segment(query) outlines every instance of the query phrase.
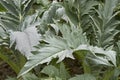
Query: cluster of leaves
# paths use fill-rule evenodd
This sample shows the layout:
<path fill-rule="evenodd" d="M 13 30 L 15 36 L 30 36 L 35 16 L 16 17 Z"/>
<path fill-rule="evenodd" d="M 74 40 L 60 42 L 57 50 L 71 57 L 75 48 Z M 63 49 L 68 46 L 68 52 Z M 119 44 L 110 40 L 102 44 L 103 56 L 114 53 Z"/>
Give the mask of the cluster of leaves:
<path fill-rule="evenodd" d="M 0 13 L 0 58 L 7 62 L 18 75 L 17 79 L 28 80 L 116 80 L 119 78 L 120 70 L 120 41 L 118 37 L 120 32 L 119 27 L 120 21 L 115 17 L 119 15 L 119 10 L 116 9 L 119 4 L 119 0 L 106 0 L 103 2 L 99 0 L 98 1 L 94 0 L 64 0 L 61 2 L 45 0 L 1 0 L 0 2 L 2 6 L 2 10 Z M 69 66 L 68 68 L 65 59 L 69 59 L 76 60 L 82 65 L 80 66 L 83 70 L 83 74 L 78 74 L 70 75 Z M 10 78 L 6 80 L 16 80 L 16 78 Z M 6 50 L 8 51 L 6 54 Z M 69 64 L 72 62 L 68 62 Z M 75 77 L 71 77 L 75 75 Z"/>

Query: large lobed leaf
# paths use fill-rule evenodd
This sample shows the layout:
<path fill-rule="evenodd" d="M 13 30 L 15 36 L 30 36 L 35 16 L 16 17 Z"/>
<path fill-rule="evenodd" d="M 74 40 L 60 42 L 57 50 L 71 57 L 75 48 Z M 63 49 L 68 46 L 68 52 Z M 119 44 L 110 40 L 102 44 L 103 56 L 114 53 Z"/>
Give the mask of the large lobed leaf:
<path fill-rule="evenodd" d="M 28 12 L 34 1 L 35 0 L 0 0 L 0 4 L 2 4 L 7 11 L 5 12 L 0 14 L 0 25 L 1 25 L 7 29 L 8 31 L 9 29 L 16 30 L 21 30 L 19 28 L 19 24 L 20 26 L 23 21 L 25 17 Z"/>
<path fill-rule="evenodd" d="M 104 48 L 105 49 L 113 45 L 114 39 L 114 38 L 119 32 L 120 31 L 116 30 L 116 28 L 120 23 L 120 21 L 116 20 L 115 17 L 118 13 L 120 13 L 119 11 L 115 12 L 114 11 L 115 8 L 118 1 L 119 0 L 105 0 L 105 4 L 103 5 L 104 4 L 100 4 L 99 3 L 98 10 L 96 10 L 97 14 L 99 15 L 97 16 L 90 16 L 91 20 L 92 18 L 93 23 L 92 27 L 93 26 L 94 33 L 96 36 L 96 40 L 97 40 L 96 44 L 99 46 Z"/>
<path fill-rule="evenodd" d="M 63 59 L 67 57 L 70 58 L 74 59 L 73 53 L 77 51 L 88 51 L 86 52 L 91 53 L 92 57 L 93 58 L 89 57 L 87 57 L 91 60 L 95 61 L 97 65 L 98 64 L 101 64 L 111 66 L 116 66 L 116 55 L 115 51 L 110 51 L 112 50 L 107 51 L 103 49 L 96 46 L 97 47 L 91 46 L 87 43 L 87 41 L 85 35 L 83 35 L 82 30 L 79 29 L 75 27 L 74 28 L 66 24 L 56 23 L 56 25 L 61 33 L 63 35 L 59 36 L 54 34 L 49 31 L 46 33 L 45 37 L 46 38 L 42 40 L 48 43 L 43 47 L 38 50 L 39 53 L 35 55 L 30 57 L 27 63 L 25 64 L 18 77 L 22 76 L 23 75 L 39 64 L 48 63 L 54 58 L 58 58 L 58 61 L 56 62 L 61 62 Z M 103 56 L 100 56 L 101 55 Z"/>

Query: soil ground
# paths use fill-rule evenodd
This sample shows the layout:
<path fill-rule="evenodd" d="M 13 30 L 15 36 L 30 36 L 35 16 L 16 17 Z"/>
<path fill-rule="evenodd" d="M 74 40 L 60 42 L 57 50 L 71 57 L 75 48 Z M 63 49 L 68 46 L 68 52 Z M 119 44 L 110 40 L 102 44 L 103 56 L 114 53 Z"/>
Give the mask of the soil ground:
<path fill-rule="evenodd" d="M 13 72 L 13 71 L 8 64 L 3 61 L 0 61 L 0 80 L 4 80 L 8 77 L 6 76 L 12 76 L 12 77 L 16 76 L 15 72 Z"/>

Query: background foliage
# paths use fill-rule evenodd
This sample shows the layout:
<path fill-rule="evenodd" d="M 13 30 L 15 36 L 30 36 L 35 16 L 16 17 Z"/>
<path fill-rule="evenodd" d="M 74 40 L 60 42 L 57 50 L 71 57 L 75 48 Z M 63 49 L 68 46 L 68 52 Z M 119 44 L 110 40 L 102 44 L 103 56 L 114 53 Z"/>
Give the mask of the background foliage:
<path fill-rule="evenodd" d="M 119 0 L 52 0 L 0 0 L 0 58 L 5 62 L 10 65 L 10 66 L 17 75 L 15 78 L 9 77 L 5 80 L 119 80 L 120 74 L 120 27 L 119 29 L 120 21 L 120 13 L 119 8 L 120 10 L 120 5 Z"/>

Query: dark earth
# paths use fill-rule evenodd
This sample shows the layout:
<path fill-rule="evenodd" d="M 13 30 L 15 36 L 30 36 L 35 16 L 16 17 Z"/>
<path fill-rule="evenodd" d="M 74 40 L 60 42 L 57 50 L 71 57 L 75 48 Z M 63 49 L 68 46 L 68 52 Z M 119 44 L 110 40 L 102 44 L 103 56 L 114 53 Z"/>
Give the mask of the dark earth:
<path fill-rule="evenodd" d="M 16 76 L 15 72 L 13 72 L 13 71 L 8 64 L 3 61 L 0 60 L 0 80 L 4 80 L 8 77 L 7 76 L 13 77 Z"/>

